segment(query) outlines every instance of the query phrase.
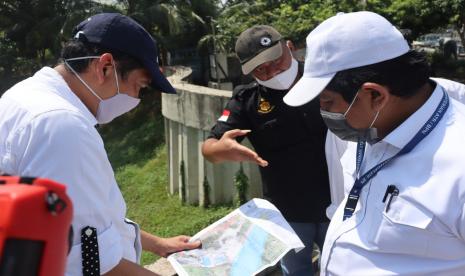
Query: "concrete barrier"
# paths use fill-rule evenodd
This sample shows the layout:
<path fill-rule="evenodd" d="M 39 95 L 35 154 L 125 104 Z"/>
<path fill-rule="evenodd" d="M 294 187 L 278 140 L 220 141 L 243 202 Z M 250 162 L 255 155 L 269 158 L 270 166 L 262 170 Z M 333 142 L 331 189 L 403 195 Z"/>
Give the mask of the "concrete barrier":
<path fill-rule="evenodd" d="M 216 122 L 231 95 L 232 91 L 220 90 L 190 84 L 183 80 L 190 75 L 190 68 L 178 67 L 170 70 L 172 74 L 169 79 L 177 91 L 176 95 L 162 93 L 162 113 L 165 119 L 165 131 L 169 162 L 169 192 L 173 194 L 178 193 L 181 198 L 190 204 L 198 204 L 203 206 L 206 202 L 205 185 L 209 186 L 208 201 L 213 204 L 231 203 L 237 195 L 234 185 L 234 177 L 240 167 L 240 163 L 227 162 L 219 164 L 213 164 L 204 159 L 201 153 L 201 146 L 204 140 L 208 137 L 209 131 Z M 262 189 L 261 180 L 257 166 L 250 163 L 242 163 L 245 174 L 249 177 L 248 199 L 262 196 Z M 246 138 L 243 144 L 252 147 Z"/>

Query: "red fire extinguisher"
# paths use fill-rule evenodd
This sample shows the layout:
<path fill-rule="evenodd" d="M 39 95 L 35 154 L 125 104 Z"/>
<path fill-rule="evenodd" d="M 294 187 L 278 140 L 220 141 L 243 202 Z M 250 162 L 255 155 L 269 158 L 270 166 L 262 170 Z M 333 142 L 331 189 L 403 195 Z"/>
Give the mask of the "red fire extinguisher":
<path fill-rule="evenodd" d="M 71 223 L 73 210 L 71 201 L 66 193 L 66 186 L 48 179 L 40 178 L 5 176 L 0 176 L 0 276 L 61 276 L 65 274 L 66 258 L 71 245 L 72 235 Z"/>

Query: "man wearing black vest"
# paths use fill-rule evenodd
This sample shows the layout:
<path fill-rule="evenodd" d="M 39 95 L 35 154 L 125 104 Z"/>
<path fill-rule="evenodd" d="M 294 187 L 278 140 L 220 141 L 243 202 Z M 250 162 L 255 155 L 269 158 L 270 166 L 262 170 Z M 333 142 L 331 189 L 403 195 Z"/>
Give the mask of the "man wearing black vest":
<path fill-rule="evenodd" d="M 299 64 L 292 55 L 293 45 L 291 41 L 285 41 L 275 29 L 269 26 L 260 25 L 248 29 L 241 34 L 236 43 L 235 51 L 241 63 L 243 74 L 252 74 L 255 80 L 251 84 L 236 87 L 231 98 L 203 146 L 202 152 L 206 159 L 215 163 L 225 161 L 248 161 L 258 163 L 262 179 L 265 198 L 271 201 L 279 209 L 306 246 L 299 254 L 291 251 L 281 261 L 283 275 L 313 275 L 312 260 L 313 243 L 315 242 L 321 249 L 328 224 L 325 210 L 330 204 L 328 177 L 324 146 L 327 129 L 320 115 L 318 99 L 298 108 L 289 107 L 283 102 L 283 98 L 294 84 L 302 75 Z M 250 140 L 256 152 L 239 143 L 246 137 Z"/>

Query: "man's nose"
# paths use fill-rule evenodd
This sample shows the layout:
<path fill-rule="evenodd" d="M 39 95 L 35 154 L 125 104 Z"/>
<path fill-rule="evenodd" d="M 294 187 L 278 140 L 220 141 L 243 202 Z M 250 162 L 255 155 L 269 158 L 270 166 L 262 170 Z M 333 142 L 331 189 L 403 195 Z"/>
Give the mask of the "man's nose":
<path fill-rule="evenodd" d="M 271 67 L 269 69 L 268 67 L 267 74 L 267 78 L 270 79 L 274 77 L 280 73 L 281 73 L 282 70 L 276 69 L 278 68 Z"/>

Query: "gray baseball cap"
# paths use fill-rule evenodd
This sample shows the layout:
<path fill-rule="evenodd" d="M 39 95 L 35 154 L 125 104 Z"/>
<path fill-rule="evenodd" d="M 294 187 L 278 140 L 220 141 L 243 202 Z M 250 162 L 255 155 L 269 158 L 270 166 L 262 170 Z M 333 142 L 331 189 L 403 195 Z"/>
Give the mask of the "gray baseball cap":
<path fill-rule="evenodd" d="M 244 74 L 248 74 L 254 70 L 258 66 L 262 64 L 279 58 L 282 54 L 282 47 L 280 42 L 282 38 L 281 34 L 274 29 L 273 27 L 265 25 L 257 25 L 242 32 L 236 42 L 235 49 L 236 54 L 238 57 L 242 66 L 242 70 Z"/>

